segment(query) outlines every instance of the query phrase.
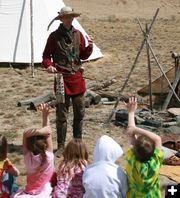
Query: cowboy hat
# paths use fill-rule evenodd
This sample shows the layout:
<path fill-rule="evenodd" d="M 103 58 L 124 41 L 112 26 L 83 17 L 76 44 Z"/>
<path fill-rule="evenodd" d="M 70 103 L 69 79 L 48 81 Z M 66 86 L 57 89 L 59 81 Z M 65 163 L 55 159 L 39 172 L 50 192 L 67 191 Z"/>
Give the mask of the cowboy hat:
<path fill-rule="evenodd" d="M 81 13 L 74 12 L 74 11 L 71 7 L 67 6 L 65 6 L 61 8 L 60 12 L 58 12 L 58 16 L 55 17 L 49 24 L 47 29 L 49 29 L 49 28 L 54 21 L 57 20 L 61 20 L 62 18 L 62 17 L 66 16 L 70 16 L 77 17 L 81 15 Z"/>
<path fill-rule="evenodd" d="M 74 12 L 74 11 L 71 7 L 67 6 L 66 6 L 62 8 L 61 9 L 59 13 L 58 11 L 59 16 L 58 14 L 57 19 L 60 19 L 64 16 L 71 15 L 75 17 L 77 17 L 81 15 L 80 13 Z"/>

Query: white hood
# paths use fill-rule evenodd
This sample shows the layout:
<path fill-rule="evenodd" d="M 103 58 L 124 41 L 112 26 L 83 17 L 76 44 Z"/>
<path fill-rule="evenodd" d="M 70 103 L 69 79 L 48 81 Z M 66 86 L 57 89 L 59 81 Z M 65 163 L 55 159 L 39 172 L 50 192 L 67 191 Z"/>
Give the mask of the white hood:
<path fill-rule="evenodd" d="M 123 155 L 123 151 L 120 145 L 116 142 L 110 137 L 106 135 L 103 135 L 103 136 L 99 138 L 97 142 L 94 150 L 93 159 L 93 163 L 100 161 L 107 161 L 112 162 L 114 163 L 117 159 Z"/>
<path fill-rule="evenodd" d="M 101 137 L 100 137 L 97 142 L 94 151 L 94 156 L 93 162 L 91 165 L 87 166 L 84 172 L 83 177 L 83 184 L 85 189 L 85 193 L 83 197 L 84 198 L 124 198 L 127 190 L 127 182 L 126 175 L 122 169 L 116 164 L 115 163 L 116 160 L 123 155 L 123 151 L 119 144 L 116 142 L 110 137 L 106 135 L 105 135 Z"/>

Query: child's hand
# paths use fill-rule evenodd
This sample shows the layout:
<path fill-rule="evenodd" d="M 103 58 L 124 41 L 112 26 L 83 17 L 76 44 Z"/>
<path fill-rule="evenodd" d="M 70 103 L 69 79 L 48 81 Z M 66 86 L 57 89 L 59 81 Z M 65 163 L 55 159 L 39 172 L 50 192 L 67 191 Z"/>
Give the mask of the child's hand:
<path fill-rule="evenodd" d="M 137 108 L 137 98 L 133 96 L 134 97 L 130 97 L 128 103 L 125 103 L 125 105 L 128 111 L 128 113 L 133 112 L 135 112 Z"/>
<path fill-rule="evenodd" d="M 38 110 L 42 111 L 43 115 L 50 115 L 48 114 L 54 110 L 47 104 L 42 103 L 43 104 L 41 104 L 38 106 Z"/>

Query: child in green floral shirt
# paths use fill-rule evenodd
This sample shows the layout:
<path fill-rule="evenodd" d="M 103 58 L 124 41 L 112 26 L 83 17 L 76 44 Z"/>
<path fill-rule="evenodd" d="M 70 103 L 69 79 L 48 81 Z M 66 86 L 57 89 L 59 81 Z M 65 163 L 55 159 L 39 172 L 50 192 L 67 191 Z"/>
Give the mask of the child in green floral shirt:
<path fill-rule="evenodd" d="M 160 168 L 163 160 L 163 154 L 161 150 L 161 137 L 153 133 L 140 128 L 136 127 L 134 119 L 135 113 L 137 106 L 137 101 L 135 97 L 131 97 L 126 105 L 128 112 L 128 126 L 127 130 L 128 138 L 133 147 L 127 151 L 126 156 L 127 163 L 126 168 L 128 183 L 128 191 L 125 198 L 161 198 L 160 182 L 158 177 Z"/>

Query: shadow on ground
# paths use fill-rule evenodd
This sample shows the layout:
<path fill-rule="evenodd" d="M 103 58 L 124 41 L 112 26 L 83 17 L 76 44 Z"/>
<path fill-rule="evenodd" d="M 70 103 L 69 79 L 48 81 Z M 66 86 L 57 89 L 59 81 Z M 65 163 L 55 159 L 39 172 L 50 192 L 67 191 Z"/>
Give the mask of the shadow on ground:
<path fill-rule="evenodd" d="M 11 153 L 17 153 L 22 155 L 23 154 L 22 150 L 23 152 L 22 145 L 8 144 L 8 152 Z"/>

